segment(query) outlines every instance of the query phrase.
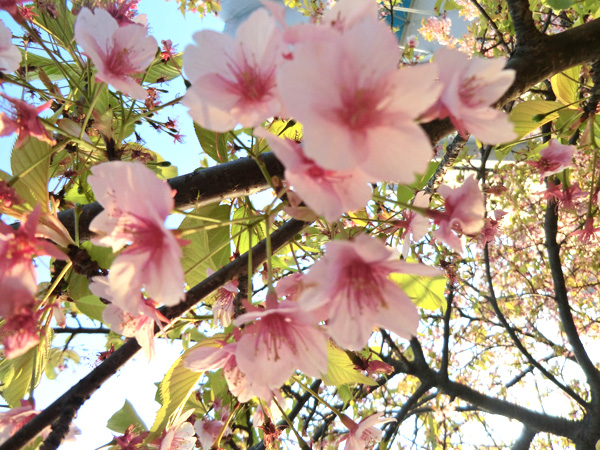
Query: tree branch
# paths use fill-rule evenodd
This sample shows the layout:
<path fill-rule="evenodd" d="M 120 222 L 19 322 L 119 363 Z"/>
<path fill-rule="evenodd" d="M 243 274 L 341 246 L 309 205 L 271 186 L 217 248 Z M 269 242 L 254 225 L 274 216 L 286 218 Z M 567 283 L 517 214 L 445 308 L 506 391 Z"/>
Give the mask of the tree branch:
<path fill-rule="evenodd" d="M 175 197 L 175 205 L 179 208 L 185 208 L 193 206 L 202 206 L 228 198 L 245 196 L 265 189 L 269 186 L 257 163 L 252 158 L 243 158 L 206 169 L 199 169 L 191 173 L 173 178 L 168 180 L 169 185 L 177 191 Z M 83 206 L 79 219 L 79 237 L 84 240 L 90 238 L 89 224 L 104 208 L 97 202 Z M 271 151 L 259 156 L 271 176 L 283 176 L 284 168 Z M 75 215 L 74 208 L 58 213 L 59 219 L 73 237 L 75 236 Z"/>
<path fill-rule="evenodd" d="M 526 46 L 536 40 L 541 34 L 535 24 L 528 0 L 506 0 L 510 17 L 511 16 L 518 46 Z"/>
<path fill-rule="evenodd" d="M 504 38 L 502 34 L 495 23 L 486 11 L 477 0 L 470 0 L 471 2 L 477 9 L 480 13 L 485 18 L 487 22 L 492 28 L 497 38 L 499 43 L 507 54 L 510 54 L 511 50 L 507 44 L 504 40 Z"/>
<path fill-rule="evenodd" d="M 516 347 L 525 357 L 530 364 L 537 369 L 548 379 L 583 407 L 587 409 L 588 405 L 576 392 L 561 382 L 538 362 L 525 347 L 513 329 L 500 309 L 494 290 L 493 279 L 492 279 L 489 255 L 489 245 L 487 242 L 484 247 L 484 260 L 486 279 L 489 291 L 487 298 L 502 326 L 506 330 Z"/>
<path fill-rule="evenodd" d="M 544 232 L 545 230 L 545 245 L 547 250 L 549 263 L 554 286 L 555 298 L 558 307 L 559 315 L 563 329 L 572 348 L 578 363 L 584 372 L 592 394 L 592 404 L 596 405 L 600 400 L 600 372 L 591 360 L 580 339 L 579 334 L 572 315 L 560 257 L 560 247 L 556 239 L 558 231 L 558 214 L 556 208 L 556 203 L 550 199 L 547 203 L 545 215 Z"/>
<path fill-rule="evenodd" d="M 53 403 L 41 412 L 10 438 L 4 444 L 0 445 L 0 450 L 17 450 L 22 448 L 45 428 L 64 414 L 75 413 L 92 394 L 141 348 L 135 339 L 130 339 L 103 362 Z M 267 258 L 267 250 L 266 239 L 263 239 L 248 252 L 242 255 L 216 272 L 188 291 L 185 300 L 178 305 L 160 310 L 169 320 L 178 317 L 212 292 L 235 278 L 246 273 L 248 269 L 248 259 L 251 251 L 254 270 Z M 308 223 L 292 219 L 270 235 L 271 246 L 274 252 L 283 246 L 305 227 Z"/>

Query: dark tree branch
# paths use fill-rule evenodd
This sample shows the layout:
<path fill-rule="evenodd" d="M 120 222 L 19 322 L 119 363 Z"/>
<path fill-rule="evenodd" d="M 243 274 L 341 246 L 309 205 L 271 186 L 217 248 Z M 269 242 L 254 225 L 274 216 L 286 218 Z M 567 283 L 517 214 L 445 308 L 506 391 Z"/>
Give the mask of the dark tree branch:
<path fill-rule="evenodd" d="M 511 450 L 528 450 L 537 432 L 526 427 L 524 427 L 521 434 L 517 440 L 515 441 Z"/>
<path fill-rule="evenodd" d="M 54 327 L 52 331 L 56 334 L 108 334 L 110 331 L 110 329 L 102 327 L 95 328 L 79 327 L 76 328 L 72 327 L 67 327 L 63 328 L 59 327 Z"/>
<path fill-rule="evenodd" d="M 446 303 L 447 301 L 446 310 L 444 316 L 443 346 L 442 351 L 442 357 L 440 369 L 440 375 L 448 379 L 449 356 L 450 352 L 450 322 L 452 311 L 452 305 L 454 298 L 455 291 L 453 286 L 449 282 L 446 286 L 450 289 L 446 297 Z"/>
<path fill-rule="evenodd" d="M 455 161 L 466 144 L 467 140 L 458 134 L 446 147 L 446 151 L 435 172 L 428 181 L 425 191 L 430 194 L 435 192 L 441 183 L 444 176 L 447 172 L 454 164 Z"/>
<path fill-rule="evenodd" d="M 535 24 L 530 7 L 529 0 L 507 0 L 508 12 L 512 19 L 518 46 L 526 46 L 534 42 L 541 34 Z"/>
<path fill-rule="evenodd" d="M 486 280 L 489 292 L 487 298 L 495 313 L 503 327 L 509 335 L 517 349 L 522 353 L 530 364 L 537 369 L 548 379 L 583 407 L 587 409 L 588 405 L 576 392 L 561 382 L 538 362 L 525 347 L 505 317 L 500 308 L 495 294 L 489 256 L 489 245 L 487 242 L 484 247 L 484 260 Z"/>
<path fill-rule="evenodd" d="M 237 160 L 211 167 L 197 170 L 191 173 L 173 178 L 168 180 L 171 187 L 176 190 L 175 201 L 176 207 L 183 208 L 194 206 L 202 206 L 228 198 L 245 196 L 265 189 L 269 186 L 257 163 L 252 158 L 242 158 Z M 89 225 L 93 218 L 100 213 L 104 208 L 97 202 L 83 206 L 79 219 L 79 237 L 84 240 L 90 237 Z M 283 177 L 284 168 L 272 152 L 259 155 L 270 175 Z M 59 213 L 59 219 L 74 238 L 75 222 L 75 214 L 73 208 Z"/>
<path fill-rule="evenodd" d="M 135 339 L 130 339 L 112 354 L 103 362 L 53 403 L 41 412 L 10 438 L 4 444 L 0 445 L 0 450 L 19 450 L 45 428 L 61 417 L 65 417 L 73 411 L 73 415 L 92 394 L 141 348 Z M 215 290 L 237 277 L 246 274 L 248 270 L 248 260 L 250 252 L 247 252 L 219 270 L 188 291 L 185 299 L 181 304 L 160 310 L 169 320 L 180 316 L 202 299 L 210 294 Z M 283 246 L 305 227 L 307 223 L 292 219 L 270 235 L 272 250 L 275 251 Z M 263 240 L 251 249 L 253 269 L 257 268 L 267 257 L 267 251 L 266 240 Z M 64 425 L 65 418 L 60 424 Z"/>
<path fill-rule="evenodd" d="M 383 438 L 379 446 L 378 445 L 379 450 L 383 450 L 387 448 L 395 435 L 398 431 L 399 427 L 408 415 L 411 410 L 419 400 L 431 387 L 431 385 L 427 383 L 422 383 L 417 388 L 413 394 L 409 397 L 395 416 L 396 422 L 391 423 L 389 427 L 386 430 Z"/>
<path fill-rule="evenodd" d="M 591 360 L 582 343 L 572 315 L 566 286 L 563 271 L 561 266 L 560 247 L 556 239 L 558 231 L 558 220 L 557 205 L 553 200 L 548 200 L 546 208 L 544 228 L 545 234 L 545 245 L 547 250 L 549 263 L 555 292 L 555 300 L 557 304 L 562 327 L 572 348 L 578 363 L 582 369 L 586 376 L 587 381 L 590 386 L 592 397 L 592 404 L 597 406 L 600 401 L 600 372 Z"/>
<path fill-rule="evenodd" d="M 414 357 L 414 361 L 410 362 L 408 373 L 419 378 L 422 383 L 427 383 L 451 397 L 458 397 L 484 411 L 516 420 L 535 430 L 565 437 L 575 441 L 581 432 L 583 421 L 578 422 L 533 411 L 510 402 L 483 394 L 469 387 L 447 379 L 441 374 L 431 369 L 427 363 L 421 346 L 418 340 L 413 337 L 410 342 Z"/>
<path fill-rule="evenodd" d="M 596 45 L 600 37 L 600 18 L 552 36 L 547 36 L 537 33 L 533 41 L 517 45 L 515 51 L 507 63 L 506 68 L 515 70 L 516 76 L 514 83 L 502 97 L 495 103 L 494 107 L 502 107 L 525 92 L 530 88 L 553 75 L 576 65 L 591 62 L 600 59 L 600 46 Z M 436 143 L 455 129 L 448 119 L 436 120 L 422 125 L 432 142 Z M 528 3 L 525 1 L 513 0 L 517 3 Z"/>

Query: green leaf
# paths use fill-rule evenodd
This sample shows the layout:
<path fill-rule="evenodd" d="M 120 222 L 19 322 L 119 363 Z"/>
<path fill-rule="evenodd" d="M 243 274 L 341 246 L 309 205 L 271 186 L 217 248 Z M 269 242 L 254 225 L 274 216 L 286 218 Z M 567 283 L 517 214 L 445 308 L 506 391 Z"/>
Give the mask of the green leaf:
<path fill-rule="evenodd" d="M 514 130 L 520 138 L 532 132 L 544 124 L 557 118 L 558 114 L 557 110 L 564 106 L 561 103 L 541 100 L 531 100 L 516 105 L 510 113 L 510 118 L 514 125 Z M 534 121 L 534 115 L 538 120 Z"/>
<path fill-rule="evenodd" d="M 572 105 L 571 104 L 578 100 L 579 81 L 581 66 L 574 66 L 550 78 L 552 88 L 558 100 L 565 105 L 569 105 L 569 109 L 578 109 L 578 104 Z"/>
<path fill-rule="evenodd" d="M 134 425 L 137 430 L 147 431 L 147 427 L 137 413 L 129 401 L 125 400 L 124 406 L 110 418 L 107 423 L 107 428 L 118 433 L 124 434 L 130 425 Z"/>
<path fill-rule="evenodd" d="M 52 338 L 52 330 L 48 326 L 46 335 L 42 335 L 39 344 L 22 355 L 11 360 L 5 359 L 0 363 L 0 378 L 2 382 L 0 389 L 0 393 L 11 408 L 20 407 L 20 402 L 31 388 L 38 385 L 47 363 L 50 351 L 50 345 Z"/>
<path fill-rule="evenodd" d="M 546 0 L 545 3 L 555 11 L 560 11 L 571 8 L 573 5 L 573 1 L 571 0 Z"/>
<path fill-rule="evenodd" d="M 204 152 L 214 160 L 218 162 L 224 162 L 228 161 L 228 154 L 227 143 L 231 136 L 230 132 L 223 133 L 219 133 L 208 130 L 201 127 L 198 124 L 194 123 L 194 128 L 200 144 Z"/>
<path fill-rule="evenodd" d="M 354 365 L 346 353 L 334 344 L 329 341 L 328 348 L 328 372 L 323 377 L 324 382 L 329 385 L 338 386 L 357 383 L 372 386 L 376 386 L 377 384 L 374 380 L 362 374 L 359 370 L 355 369 Z"/>
<path fill-rule="evenodd" d="M 180 76 L 180 68 L 182 67 L 183 53 L 174 56 L 175 64 L 172 59 L 166 62 L 159 60 L 156 62 L 148 69 L 144 78 L 144 82 L 151 83 L 158 83 L 171 80 L 179 76 Z"/>
<path fill-rule="evenodd" d="M 231 252 L 229 241 L 229 226 L 225 225 L 214 229 L 199 229 L 193 234 L 184 236 L 190 243 L 182 248 L 183 257 L 182 262 L 185 273 L 185 280 L 189 286 L 194 286 L 206 278 L 208 267 L 216 271 L 228 263 Z M 229 221 L 230 207 L 225 205 L 212 204 L 192 211 L 195 215 L 215 219 L 221 221 Z M 179 230 L 199 227 L 205 225 L 214 225 L 214 222 L 194 218 L 186 217 L 180 225 Z"/>
<path fill-rule="evenodd" d="M 93 295 L 88 295 L 83 297 L 76 300 L 75 305 L 79 311 L 91 319 L 103 322 L 102 316 L 103 312 L 107 305 L 101 302 L 99 298 Z"/>
<path fill-rule="evenodd" d="M 248 218 L 247 222 L 240 224 L 232 224 L 231 229 L 231 233 L 233 240 L 238 252 L 242 254 L 248 251 L 250 247 L 250 235 L 252 234 L 251 244 L 253 246 L 266 237 L 266 225 L 264 220 L 257 220 L 261 217 L 250 208 L 245 206 L 243 206 L 234 212 L 233 219 L 241 219 Z M 253 222 L 253 226 L 249 228 L 246 224 L 248 224 Z"/>
<path fill-rule="evenodd" d="M 432 277 L 398 273 L 394 273 L 390 275 L 390 279 L 401 287 L 402 289 L 418 307 L 435 311 L 441 308 L 445 309 L 446 304 L 445 297 L 445 292 L 447 280 L 444 276 Z"/>
<path fill-rule="evenodd" d="M 289 120 L 275 119 L 269 127 L 269 131 L 274 134 L 278 136 L 287 138 L 293 140 L 298 141 L 302 140 L 303 136 L 303 129 L 301 124 L 293 120 Z"/>
<path fill-rule="evenodd" d="M 72 42 L 74 42 L 74 25 L 76 16 L 69 11 L 66 6 L 66 2 L 59 0 L 47 0 L 45 8 L 34 5 L 34 22 L 41 25 L 51 33 L 54 37 L 62 42 L 63 46 L 67 47 Z M 57 13 L 52 15 L 47 12 L 52 8 Z"/>
<path fill-rule="evenodd" d="M 147 439 L 151 440 L 160 435 L 164 429 L 169 427 L 176 419 L 182 411 L 184 406 L 192 391 L 200 379 L 203 373 L 192 371 L 184 367 L 183 363 L 185 359 L 191 351 L 200 346 L 204 346 L 214 344 L 216 337 L 202 342 L 183 353 L 175 362 L 166 374 L 164 380 L 159 384 L 158 391 L 158 396 L 161 403 L 161 407 L 157 413 L 155 421 L 150 430 L 150 434 Z"/>
<path fill-rule="evenodd" d="M 28 138 L 23 146 L 19 148 L 13 148 L 11 155 L 11 169 L 14 176 L 20 176 L 13 186 L 17 192 L 32 208 L 39 203 L 42 207 L 42 211 L 48 211 L 48 199 L 49 195 L 47 189 L 49 178 L 50 157 L 53 151 L 49 144 L 30 137 Z"/>
<path fill-rule="evenodd" d="M 51 59 L 29 52 L 20 51 L 22 52 L 22 64 L 28 66 L 28 78 L 30 81 L 39 79 L 39 74 L 37 68 L 41 69 L 51 81 L 65 80 L 65 75 L 70 79 L 80 79 L 81 75 L 80 68 L 74 64 L 56 63 Z"/>
<path fill-rule="evenodd" d="M 50 351 L 50 355 L 45 370 L 45 374 L 47 378 L 52 380 L 56 379 L 58 373 L 57 368 L 64 365 L 66 360 L 70 359 L 76 363 L 79 363 L 80 359 L 79 355 L 73 350 L 68 349 L 56 348 L 52 348 Z"/>

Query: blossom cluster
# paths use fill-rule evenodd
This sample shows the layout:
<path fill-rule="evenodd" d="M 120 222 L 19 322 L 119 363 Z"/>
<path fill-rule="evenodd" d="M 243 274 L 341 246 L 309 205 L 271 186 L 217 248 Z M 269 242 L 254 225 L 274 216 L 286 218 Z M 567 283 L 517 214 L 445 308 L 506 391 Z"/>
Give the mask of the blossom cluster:
<path fill-rule="evenodd" d="M 285 178 L 310 208 L 330 221 L 338 219 L 345 211 L 360 209 L 370 198 L 370 183 L 385 181 L 410 184 L 416 174 L 423 173 L 432 157 L 432 146 L 418 122 L 448 117 L 463 136 L 473 132 L 482 141 L 493 144 L 509 141 L 516 137 L 507 116 L 491 107 L 512 83 L 515 71 L 503 69 L 504 62 L 499 60 L 470 59 L 456 51 L 444 49 L 437 52 L 432 63 L 398 69 L 400 54 L 395 38 L 386 25 L 377 21 L 377 3 L 358 0 L 346 0 L 325 13 L 320 23 L 287 25 L 284 7 L 268 2 L 270 13 L 264 8 L 257 9 L 238 29 L 236 37 L 206 30 L 194 34 L 195 44 L 184 49 L 183 68 L 192 85 L 183 100 L 194 120 L 203 127 L 219 132 L 229 131 L 238 124 L 250 128 L 257 127 L 272 117 L 287 117 L 300 121 L 303 126 L 302 143 L 284 140 L 260 128 L 255 129 L 255 135 L 266 140 L 286 168 Z"/>

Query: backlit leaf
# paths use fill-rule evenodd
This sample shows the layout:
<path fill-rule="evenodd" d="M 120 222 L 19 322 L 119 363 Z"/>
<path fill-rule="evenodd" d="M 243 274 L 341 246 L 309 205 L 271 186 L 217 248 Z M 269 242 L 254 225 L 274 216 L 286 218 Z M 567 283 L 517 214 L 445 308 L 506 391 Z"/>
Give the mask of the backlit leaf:
<path fill-rule="evenodd" d="M 345 351 L 341 349 L 331 342 L 328 343 L 328 373 L 322 377 L 325 383 L 329 385 L 339 386 L 347 384 L 356 384 L 354 383 L 365 384 L 371 386 L 376 386 L 377 384 L 374 380 L 364 375 L 358 370 L 357 370 Z"/>

